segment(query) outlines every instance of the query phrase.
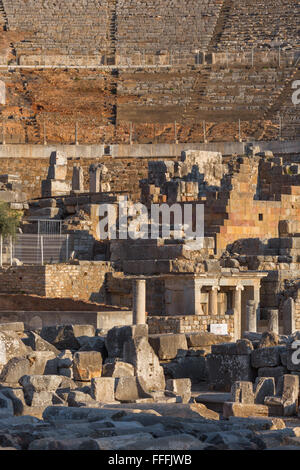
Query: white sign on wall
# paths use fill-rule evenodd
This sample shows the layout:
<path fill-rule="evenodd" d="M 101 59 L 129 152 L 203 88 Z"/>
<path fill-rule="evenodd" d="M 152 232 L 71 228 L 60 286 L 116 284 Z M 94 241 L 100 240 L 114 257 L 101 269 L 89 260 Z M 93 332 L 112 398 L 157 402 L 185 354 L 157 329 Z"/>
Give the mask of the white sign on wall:
<path fill-rule="evenodd" d="M 210 327 L 210 332 L 217 335 L 228 335 L 228 326 L 225 322 L 224 324 L 211 324 Z"/>

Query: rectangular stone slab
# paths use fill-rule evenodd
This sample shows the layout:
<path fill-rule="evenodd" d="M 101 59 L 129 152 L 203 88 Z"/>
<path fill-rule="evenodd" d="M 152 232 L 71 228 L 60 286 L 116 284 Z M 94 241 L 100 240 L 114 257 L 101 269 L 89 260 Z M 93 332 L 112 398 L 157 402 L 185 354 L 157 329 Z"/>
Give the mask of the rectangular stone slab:
<path fill-rule="evenodd" d="M 259 417 L 262 416 L 269 416 L 269 411 L 268 406 L 262 405 L 250 404 L 246 404 L 230 402 L 225 402 L 223 408 L 223 414 L 224 418 L 229 418 L 230 416 L 245 417 L 245 418 L 255 416 Z"/>

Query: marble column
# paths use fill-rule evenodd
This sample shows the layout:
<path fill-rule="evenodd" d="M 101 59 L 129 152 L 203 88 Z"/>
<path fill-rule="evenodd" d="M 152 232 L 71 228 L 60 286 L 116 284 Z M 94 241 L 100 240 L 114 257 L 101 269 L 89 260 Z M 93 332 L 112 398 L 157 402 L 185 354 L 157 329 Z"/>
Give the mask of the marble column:
<path fill-rule="evenodd" d="M 256 310 L 257 324 L 260 319 L 260 283 L 259 285 L 255 285 L 253 286 L 254 292 L 253 299 L 256 305 Z"/>
<path fill-rule="evenodd" d="M 133 298 L 132 304 L 133 310 L 133 325 L 143 324 L 147 323 L 146 322 L 146 280 L 134 280 L 132 288 Z"/>
<path fill-rule="evenodd" d="M 218 313 L 218 291 L 221 289 L 217 286 L 212 286 L 211 290 L 209 292 L 209 314 L 212 315 L 217 315 Z"/>
<path fill-rule="evenodd" d="M 246 330 L 250 332 L 257 332 L 257 321 L 256 304 L 254 300 L 248 300 L 246 308 Z"/>
<path fill-rule="evenodd" d="M 234 305 L 234 337 L 235 341 L 236 341 L 241 338 L 242 334 L 241 329 L 241 302 L 242 290 L 244 290 L 244 287 L 240 285 L 237 285 L 234 291 L 233 307 Z"/>
<path fill-rule="evenodd" d="M 269 312 L 269 318 L 268 331 L 275 332 L 273 333 L 279 334 L 279 311 L 276 309 L 270 309 Z"/>

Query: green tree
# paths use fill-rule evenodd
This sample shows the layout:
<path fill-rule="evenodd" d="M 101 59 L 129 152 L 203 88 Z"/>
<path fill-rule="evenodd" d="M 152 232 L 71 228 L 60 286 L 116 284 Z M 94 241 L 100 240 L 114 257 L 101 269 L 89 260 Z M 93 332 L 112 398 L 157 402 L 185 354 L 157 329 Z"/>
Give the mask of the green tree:
<path fill-rule="evenodd" d="M 23 215 L 21 211 L 11 210 L 9 204 L 4 202 L 0 202 L 0 234 L 5 238 L 8 236 L 15 238 L 17 231 L 21 221 L 22 215 Z"/>

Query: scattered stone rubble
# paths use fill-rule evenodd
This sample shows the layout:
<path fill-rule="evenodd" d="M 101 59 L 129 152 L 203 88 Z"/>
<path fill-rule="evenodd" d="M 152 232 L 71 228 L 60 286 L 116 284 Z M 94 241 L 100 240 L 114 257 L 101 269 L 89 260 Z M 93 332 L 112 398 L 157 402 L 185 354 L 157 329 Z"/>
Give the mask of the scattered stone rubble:
<path fill-rule="evenodd" d="M 0 447 L 22 450 L 213 450 L 252 450 L 300 448 L 300 428 L 286 420 L 297 415 L 300 365 L 291 367 L 292 342 L 298 337 L 298 333 L 289 337 L 272 334 L 246 333 L 245 338 L 235 343 L 229 342 L 231 338 L 208 333 L 171 335 L 148 335 L 147 325 L 114 327 L 104 336 L 91 325 L 71 325 L 48 327 L 33 331 L 24 331 L 24 323 L 18 322 L 0 324 Z M 199 387 L 210 384 L 211 388 L 222 388 L 230 393 L 199 392 Z M 182 367 L 186 375 L 177 372 L 182 359 L 195 361 L 194 367 Z M 200 369 L 208 369 L 202 377 L 193 375 L 197 362 Z M 205 355 L 193 354 L 201 349 L 212 352 Z M 216 411 L 216 404 L 222 405 L 222 410 Z M 218 361 L 217 369 L 213 361 Z"/>
<path fill-rule="evenodd" d="M 19 175 L 5 174 L 0 174 L 0 202 L 4 202 L 9 204 L 10 208 L 14 210 L 21 210 L 28 209 L 27 197 L 26 193 L 22 190 L 22 183 L 20 180 Z"/>

